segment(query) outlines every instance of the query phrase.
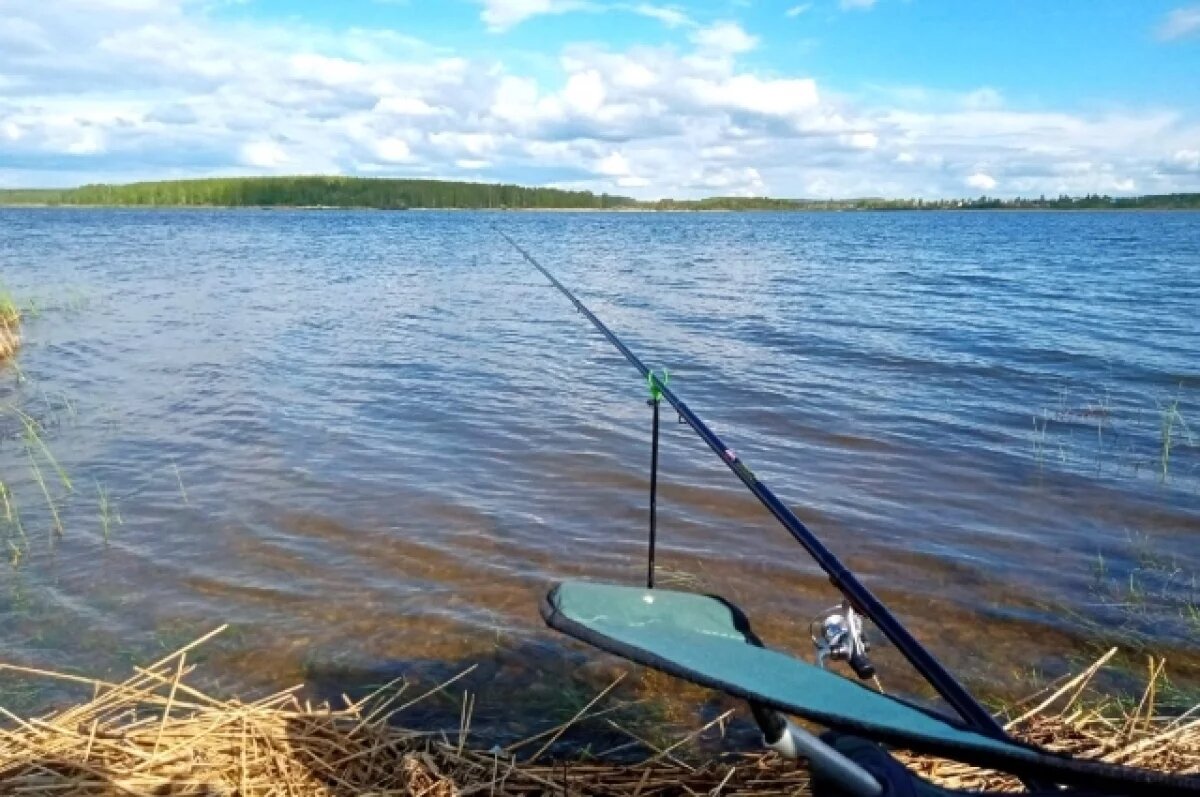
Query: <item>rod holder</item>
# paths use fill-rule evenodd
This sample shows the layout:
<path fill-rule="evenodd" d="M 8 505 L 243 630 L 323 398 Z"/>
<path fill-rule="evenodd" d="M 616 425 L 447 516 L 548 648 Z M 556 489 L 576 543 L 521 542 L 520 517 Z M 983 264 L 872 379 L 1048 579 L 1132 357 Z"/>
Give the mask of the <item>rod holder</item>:
<path fill-rule="evenodd" d="M 654 589 L 656 545 L 657 479 L 659 453 L 660 409 L 660 401 L 655 397 L 646 402 L 652 407 L 652 436 L 650 482 L 649 507 L 649 532 L 647 578 L 647 589 Z"/>

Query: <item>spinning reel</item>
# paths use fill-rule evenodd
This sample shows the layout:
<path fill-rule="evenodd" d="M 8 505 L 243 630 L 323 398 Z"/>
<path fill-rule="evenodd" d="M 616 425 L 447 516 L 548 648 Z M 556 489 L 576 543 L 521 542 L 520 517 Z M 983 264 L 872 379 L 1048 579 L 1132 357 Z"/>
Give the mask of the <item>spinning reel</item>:
<path fill-rule="evenodd" d="M 841 604 L 831 607 L 813 619 L 810 624 L 810 636 L 815 649 L 818 666 L 827 669 L 826 660 L 845 661 L 860 679 L 866 680 L 874 677 L 876 673 L 874 666 L 866 654 L 870 647 L 865 638 L 862 619 L 849 602 L 844 600 Z"/>

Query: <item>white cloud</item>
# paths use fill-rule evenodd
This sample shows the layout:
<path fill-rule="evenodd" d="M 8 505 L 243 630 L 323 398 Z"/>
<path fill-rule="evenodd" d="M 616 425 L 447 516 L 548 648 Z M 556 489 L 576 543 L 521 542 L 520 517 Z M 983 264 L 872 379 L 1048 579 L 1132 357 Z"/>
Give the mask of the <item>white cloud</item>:
<path fill-rule="evenodd" d="M 1194 149 L 1180 149 L 1172 154 L 1163 164 L 1163 170 L 1169 173 L 1200 173 L 1200 150 Z"/>
<path fill-rule="evenodd" d="M 302 53 L 292 56 L 289 60 L 290 71 L 296 78 L 331 87 L 343 87 L 361 80 L 366 72 L 363 63 L 309 53 Z"/>
<path fill-rule="evenodd" d="M 596 166 L 596 171 L 601 174 L 612 176 L 622 176 L 630 174 L 630 168 L 627 160 L 618 152 L 614 152 L 599 161 Z"/>
<path fill-rule="evenodd" d="M 156 11 L 176 8 L 181 4 L 176 0 L 67 0 L 70 4 L 81 10 L 104 11 L 110 10 L 121 11 Z"/>
<path fill-rule="evenodd" d="M 19 18 L 7 19 L 4 25 L 0 27 L 0 43 L 6 47 L 23 49 L 29 51 L 51 52 L 53 48 L 50 39 L 42 26 L 30 20 Z"/>
<path fill-rule="evenodd" d="M 631 189 L 644 188 L 652 184 L 650 180 L 644 177 L 628 176 L 622 176 L 617 179 L 616 184 L 621 188 Z"/>
<path fill-rule="evenodd" d="M 637 89 L 648 89 L 659 81 L 658 75 L 646 65 L 632 61 L 626 61 L 619 65 L 612 75 L 612 79 L 615 85 Z"/>
<path fill-rule="evenodd" d="M 518 124 L 527 119 L 534 113 L 539 99 L 539 88 L 537 82 L 531 79 L 508 75 L 501 77 L 494 89 L 491 110 L 491 114 L 499 119 Z"/>
<path fill-rule="evenodd" d="M 758 43 L 757 37 L 749 34 L 736 22 L 728 21 L 721 21 L 709 26 L 699 29 L 692 34 L 691 39 L 701 49 L 723 54 L 736 54 L 746 52 L 754 49 Z"/>
<path fill-rule="evenodd" d="M 997 181 L 991 176 L 982 172 L 976 172 L 966 178 L 964 182 L 966 186 L 983 191 L 990 191 L 996 187 Z"/>
<path fill-rule="evenodd" d="M 705 169 L 693 174 L 692 186 L 724 195 L 745 196 L 763 195 L 767 189 L 760 173 L 755 167 L 734 168 L 722 167 L 714 169 Z"/>
<path fill-rule="evenodd" d="M 788 8 L 785 12 L 785 16 L 789 18 L 795 18 L 811 10 L 813 4 L 810 2 L 806 2 Z"/>
<path fill-rule="evenodd" d="M 577 0 L 479 0 L 483 7 L 481 18 L 492 32 L 502 32 L 530 18 L 541 15 L 563 13 L 585 7 L 584 3 Z"/>
<path fill-rule="evenodd" d="M 1156 33 L 1157 38 L 1163 41 L 1171 41 L 1180 39 L 1200 33 L 1200 5 L 1189 6 L 1177 8 L 1168 13 L 1157 28 Z"/>
<path fill-rule="evenodd" d="M 464 133 L 439 131 L 429 134 L 429 141 L 436 146 L 446 152 L 460 153 L 479 158 L 493 152 L 498 148 L 499 142 L 494 135 L 487 133 Z"/>
<path fill-rule="evenodd" d="M 287 163 L 289 159 L 286 153 L 280 145 L 272 141 L 254 141 L 245 143 L 241 148 L 240 153 L 241 163 L 248 166 L 259 168 L 269 169 L 281 166 Z"/>
<path fill-rule="evenodd" d="M 844 142 L 850 147 L 854 149 L 865 150 L 872 150 L 876 148 L 878 144 L 878 138 L 876 134 L 868 131 L 869 132 L 857 132 L 846 135 L 842 137 Z"/>
<path fill-rule="evenodd" d="M 850 10 L 854 9 L 865 10 L 872 8 L 875 4 L 877 0 L 839 0 L 839 5 L 842 10 Z"/>
<path fill-rule="evenodd" d="M 603 78 L 597 70 L 588 70 L 573 75 L 569 78 L 563 91 L 563 98 L 570 107 L 583 114 L 595 114 L 604 103 L 606 92 Z"/>
<path fill-rule="evenodd" d="M 659 6 L 643 3 L 632 7 L 631 10 L 635 13 L 658 20 L 668 27 L 673 28 L 694 24 L 692 20 L 686 13 L 675 7 Z"/>
<path fill-rule="evenodd" d="M 894 159 L 896 163 L 907 164 L 911 164 L 916 161 L 916 157 L 911 152 L 899 152 Z"/>
<path fill-rule="evenodd" d="M 767 116 L 791 117 L 816 108 L 820 104 L 816 82 L 810 79 L 763 79 L 747 74 L 738 74 L 725 79 L 714 81 L 701 78 L 688 78 L 681 83 L 683 87 L 689 89 L 701 104 L 718 108 L 749 111 Z"/>
<path fill-rule="evenodd" d="M 401 163 L 411 159 L 411 150 L 407 142 L 397 137 L 387 137 L 374 142 L 373 150 L 377 158 L 384 163 Z"/>
<path fill-rule="evenodd" d="M 106 137 L 103 130 L 90 126 L 79 129 L 75 138 L 66 145 L 65 150 L 67 154 L 79 156 L 100 154 L 106 151 Z"/>
<path fill-rule="evenodd" d="M 421 98 L 405 96 L 389 96 L 378 99 L 373 110 L 378 113 L 391 114 L 402 116 L 427 116 L 437 114 L 438 110 Z"/>

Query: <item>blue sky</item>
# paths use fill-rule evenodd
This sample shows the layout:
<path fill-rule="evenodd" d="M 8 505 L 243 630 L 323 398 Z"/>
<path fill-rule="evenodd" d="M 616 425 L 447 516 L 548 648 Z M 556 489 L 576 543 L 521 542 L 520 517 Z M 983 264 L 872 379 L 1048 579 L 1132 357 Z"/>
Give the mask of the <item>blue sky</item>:
<path fill-rule="evenodd" d="M 959 0 L 708 0 L 686 3 L 628 0 L 46 0 L 0 0 L 0 186 L 42 186 L 214 175 L 320 173 L 425 177 L 546 184 L 647 197 L 761 193 L 779 196 L 939 196 L 1200 191 L 1200 3 L 1147 0 L 1056 0 L 1052 2 L 966 2 Z"/>

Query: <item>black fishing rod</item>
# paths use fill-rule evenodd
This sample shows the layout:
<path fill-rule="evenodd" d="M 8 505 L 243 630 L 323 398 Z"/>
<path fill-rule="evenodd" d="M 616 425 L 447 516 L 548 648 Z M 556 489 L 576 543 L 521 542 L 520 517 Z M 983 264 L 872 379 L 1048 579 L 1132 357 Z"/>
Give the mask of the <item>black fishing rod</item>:
<path fill-rule="evenodd" d="M 738 477 L 769 511 L 808 552 L 850 604 L 871 620 L 939 694 L 952 706 L 967 724 L 982 734 L 1001 740 L 1010 740 L 1004 730 L 992 716 L 908 631 L 872 592 L 855 577 L 840 561 L 716 434 L 593 313 L 562 283 L 511 237 L 497 228 L 497 232 L 558 289 L 625 357 L 647 381 L 650 386 L 669 402 L 679 415 Z"/>

